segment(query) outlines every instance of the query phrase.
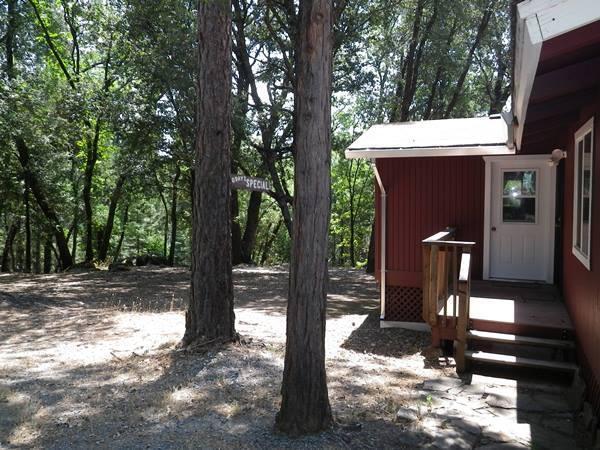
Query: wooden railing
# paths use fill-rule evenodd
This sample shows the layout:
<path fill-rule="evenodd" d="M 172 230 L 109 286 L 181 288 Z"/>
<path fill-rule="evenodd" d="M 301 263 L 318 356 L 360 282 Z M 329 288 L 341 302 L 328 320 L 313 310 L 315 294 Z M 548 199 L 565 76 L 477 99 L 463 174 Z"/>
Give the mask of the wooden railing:
<path fill-rule="evenodd" d="M 423 261 L 423 319 L 432 327 L 432 332 L 439 336 L 442 329 L 454 328 L 452 335 L 455 340 L 455 358 L 458 372 L 462 372 L 465 368 L 466 337 L 469 319 L 471 268 L 471 249 L 475 242 L 455 241 L 455 229 L 448 228 L 422 241 Z M 449 315 L 448 307 L 451 295 L 451 311 Z"/>

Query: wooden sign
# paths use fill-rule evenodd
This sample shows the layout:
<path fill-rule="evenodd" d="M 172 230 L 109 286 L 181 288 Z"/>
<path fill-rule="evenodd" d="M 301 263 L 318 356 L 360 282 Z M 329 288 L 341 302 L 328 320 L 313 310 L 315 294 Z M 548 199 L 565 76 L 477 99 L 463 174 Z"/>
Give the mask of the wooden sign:
<path fill-rule="evenodd" d="M 272 190 L 272 186 L 268 181 L 263 179 L 240 175 L 232 175 L 232 189 L 241 189 L 255 191 L 267 192 Z"/>

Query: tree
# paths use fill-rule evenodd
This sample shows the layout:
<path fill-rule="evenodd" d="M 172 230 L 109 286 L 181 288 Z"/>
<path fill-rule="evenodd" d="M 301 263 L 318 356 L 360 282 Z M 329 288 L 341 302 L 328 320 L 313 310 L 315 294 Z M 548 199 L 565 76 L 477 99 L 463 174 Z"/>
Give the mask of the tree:
<path fill-rule="evenodd" d="M 325 330 L 328 269 L 327 264 L 330 205 L 330 170 L 332 58 L 332 0 L 300 0 L 296 59 L 295 126 L 294 147 L 296 151 L 293 242 L 291 258 L 287 318 L 287 339 L 282 391 L 282 405 L 276 420 L 277 429 L 292 435 L 311 433 L 328 428 L 333 423 L 328 395 L 325 365 Z"/>
<path fill-rule="evenodd" d="M 194 174 L 191 294 L 189 307 L 186 316 L 186 330 L 183 339 L 183 345 L 230 340 L 235 338 L 233 300 L 230 199 L 231 195 L 230 127 L 231 123 L 231 0 L 207 0 L 199 2 L 198 17 L 199 70 L 198 75 L 198 113 L 195 169 Z"/>

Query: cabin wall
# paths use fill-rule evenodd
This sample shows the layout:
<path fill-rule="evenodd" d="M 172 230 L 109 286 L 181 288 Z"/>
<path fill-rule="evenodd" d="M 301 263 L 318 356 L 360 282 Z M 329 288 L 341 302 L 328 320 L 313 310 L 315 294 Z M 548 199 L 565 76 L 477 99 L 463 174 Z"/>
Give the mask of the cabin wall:
<path fill-rule="evenodd" d="M 565 129 L 568 157 L 563 162 L 565 166 L 563 253 L 563 293 L 575 330 L 578 343 L 579 359 L 588 387 L 589 398 L 595 406 L 596 413 L 600 415 L 600 91 L 590 103 L 581 109 L 578 119 Z M 591 270 L 587 269 L 572 253 L 574 174 L 574 134 L 592 115 L 595 119 L 594 137 L 592 204 Z"/>
<path fill-rule="evenodd" d="M 421 292 L 422 276 L 422 240 L 449 226 L 457 228 L 456 240 L 476 241 L 473 251 L 473 279 L 481 279 L 483 268 L 483 228 L 485 165 L 482 156 L 470 157 L 452 157 L 377 159 L 377 166 L 387 193 L 387 219 L 386 306 L 385 321 L 421 321 L 422 296 Z M 376 190 L 376 277 L 380 278 L 380 219 L 381 215 L 380 192 Z"/>

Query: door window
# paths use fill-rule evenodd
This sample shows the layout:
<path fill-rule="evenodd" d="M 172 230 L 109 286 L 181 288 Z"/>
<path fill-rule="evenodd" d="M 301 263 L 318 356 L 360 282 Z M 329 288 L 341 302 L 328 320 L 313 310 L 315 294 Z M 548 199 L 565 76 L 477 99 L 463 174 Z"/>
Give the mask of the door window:
<path fill-rule="evenodd" d="M 512 170 L 510 171 L 503 171 L 502 214 L 502 220 L 506 223 L 536 223 L 537 199 L 537 170 Z"/>

